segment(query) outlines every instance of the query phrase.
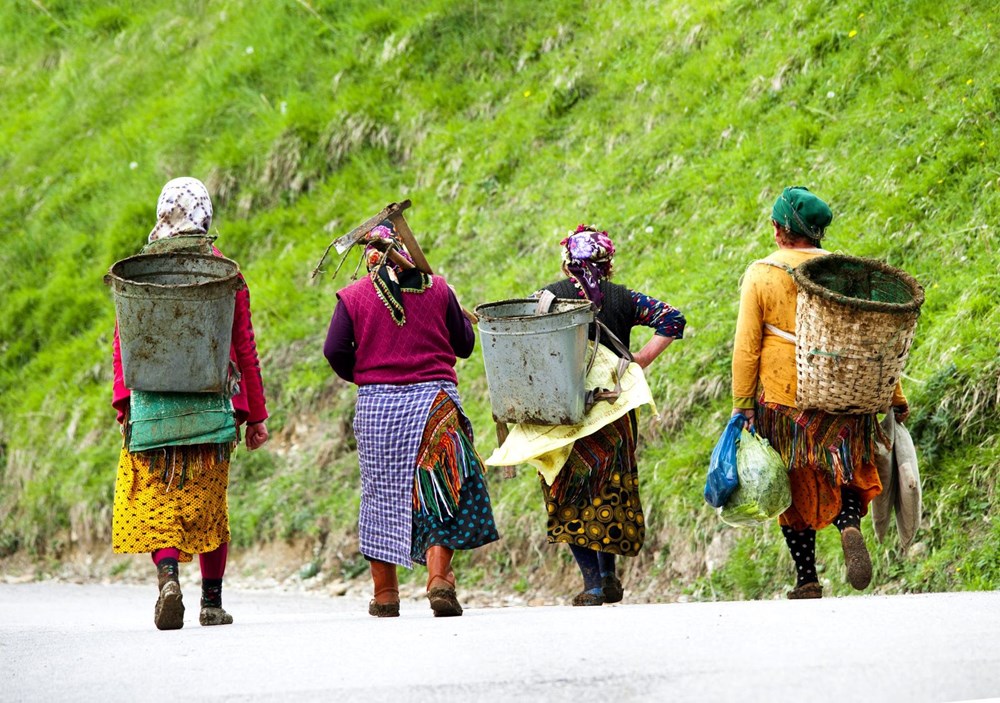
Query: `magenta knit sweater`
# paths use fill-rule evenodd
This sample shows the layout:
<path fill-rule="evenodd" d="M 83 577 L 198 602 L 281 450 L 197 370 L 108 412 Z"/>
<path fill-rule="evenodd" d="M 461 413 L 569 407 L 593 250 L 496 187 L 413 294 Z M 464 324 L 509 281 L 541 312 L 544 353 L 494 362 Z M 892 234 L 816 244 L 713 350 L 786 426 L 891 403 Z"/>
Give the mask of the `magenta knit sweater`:
<path fill-rule="evenodd" d="M 449 302 L 452 296 L 444 278 L 434 275 L 431 287 L 420 293 L 402 293 L 406 321 L 402 328 L 396 325 L 384 304 L 377 295 L 370 279 L 366 277 L 341 290 L 337 295 L 346 308 L 353 325 L 356 348 L 356 359 L 354 369 L 354 382 L 359 385 L 378 384 L 407 384 L 441 380 L 458 383 L 455 371 L 456 355 L 451 343 L 446 319 Z"/>

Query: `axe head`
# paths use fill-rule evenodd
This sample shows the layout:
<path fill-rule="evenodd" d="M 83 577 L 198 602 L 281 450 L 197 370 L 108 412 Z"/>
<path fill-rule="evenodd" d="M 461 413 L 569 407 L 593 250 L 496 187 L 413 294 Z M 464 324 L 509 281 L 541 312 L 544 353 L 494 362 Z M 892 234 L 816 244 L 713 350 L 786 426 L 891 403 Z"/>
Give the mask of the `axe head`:
<path fill-rule="evenodd" d="M 335 240 L 333 244 L 338 254 L 342 254 L 355 244 L 362 240 L 373 228 L 386 219 L 394 220 L 401 215 L 402 211 L 410 207 L 411 201 L 407 199 L 399 203 L 390 203 L 377 214 L 370 218 L 347 234 Z"/>

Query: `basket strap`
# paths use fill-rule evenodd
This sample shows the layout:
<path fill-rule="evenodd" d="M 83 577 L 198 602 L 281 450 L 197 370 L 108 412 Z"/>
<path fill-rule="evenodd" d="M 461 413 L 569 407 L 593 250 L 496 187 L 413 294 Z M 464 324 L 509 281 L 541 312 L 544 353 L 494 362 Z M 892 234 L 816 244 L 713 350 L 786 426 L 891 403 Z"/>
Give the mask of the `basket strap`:
<path fill-rule="evenodd" d="M 794 344 L 796 341 L 795 335 L 782 329 L 765 322 L 764 327 L 766 330 L 779 337 Z"/>
<path fill-rule="evenodd" d="M 772 266 L 780 269 L 791 275 L 793 270 L 794 269 L 786 264 L 779 263 L 762 259 L 760 260 L 756 260 L 750 264 L 760 264 Z"/>

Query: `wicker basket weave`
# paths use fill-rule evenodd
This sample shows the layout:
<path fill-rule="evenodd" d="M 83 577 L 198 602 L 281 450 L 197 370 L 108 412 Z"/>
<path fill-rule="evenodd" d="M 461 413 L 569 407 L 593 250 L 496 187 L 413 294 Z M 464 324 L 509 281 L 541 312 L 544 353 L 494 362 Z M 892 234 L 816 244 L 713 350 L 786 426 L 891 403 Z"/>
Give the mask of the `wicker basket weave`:
<path fill-rule="evenodd" d="M 907 358 L 924 298 L 923 288 L 909 274 L 876 260 L 833 254 L 805 261 L 792 272 L 798 287 L 796 319 L 797 407 L 801 409 L 817 409 L 836 414 L 878 413 L 888 407 Z"/>

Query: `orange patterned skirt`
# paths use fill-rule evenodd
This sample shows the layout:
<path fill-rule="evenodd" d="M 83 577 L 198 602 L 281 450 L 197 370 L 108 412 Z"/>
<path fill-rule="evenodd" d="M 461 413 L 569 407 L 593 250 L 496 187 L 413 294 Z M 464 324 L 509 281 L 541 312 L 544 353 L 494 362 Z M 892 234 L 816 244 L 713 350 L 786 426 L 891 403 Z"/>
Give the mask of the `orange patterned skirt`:
<path fill-rule="evenodd" d="M 807 529 L 819 530 L 833 523 L 842 508 L 841 489 L 846 488 L 854 491 L 861 498 L 861 516 L 866 514 L 870 501 L 883 491 L 875 461 L 879 444 L 887 442 L 875 415 L 832 415 L 816 410 L 799 410 L 793 407 L 767 402 L 760 396 L 755 407 L 757 431 L 779 452 L 789 468 L 792 498 L 792 506 L 779 517 L 779 524 L 800 531 Z"/>

